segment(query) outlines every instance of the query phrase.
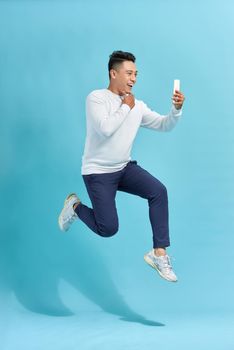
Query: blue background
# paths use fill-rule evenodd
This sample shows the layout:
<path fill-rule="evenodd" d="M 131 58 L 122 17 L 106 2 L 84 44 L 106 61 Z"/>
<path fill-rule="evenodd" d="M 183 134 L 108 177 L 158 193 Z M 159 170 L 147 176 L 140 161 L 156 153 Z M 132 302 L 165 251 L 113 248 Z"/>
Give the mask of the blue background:
<path fill-rule="evenodd" d="M 234 162 L 233 109 L 234 3 L 230 1 L 109 1 L 0 1 L 0 114 L 1 120 L 0 137 L 1 171 L 0 273 L 1 321 L 0 328 L 1 350 L 130 349 L 134 350 L 159 347 L 169 350 L 178 348 L 230 350 L 234 349 L 233 328 L 233 278 Z M 91 205 L 80 172 L 85 136 L 85 98 L 91 90 L 108 87 L 108 58 L 115 49 L 134 53 L 139 74 L 138 81 L 133 91 L 136 97 L 161 114 L 166 114 L 171 107 L 171 99 L 174 79 L 181 79 L 181 90 L 186 96 L 182 119 L 170 133 L 162 133 L 141 128 L 136 138 L 131 157 L 166 185 L 169 198 L 171 246 L 168 251 L 179 280 L 176 284 L 166 282 L 144 263 L 143 256 L 152 246 L 152 235 L 148 214 L 148 204 L 142 198 L 119 192 L 116 197 L 121 230 L 114 237 L 107 239 L 97 236 L 81 222 L 76 222 L 66 235 L 58 230 L 57 218 L 67 194 L 75 191 L 87 205 Z"/>

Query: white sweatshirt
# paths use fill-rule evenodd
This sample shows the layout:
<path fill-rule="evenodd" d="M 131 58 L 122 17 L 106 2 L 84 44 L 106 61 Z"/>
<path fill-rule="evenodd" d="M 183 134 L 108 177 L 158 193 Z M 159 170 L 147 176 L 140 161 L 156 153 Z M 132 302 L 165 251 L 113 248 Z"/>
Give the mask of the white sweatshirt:
<path fill-rule="evenodd" d="M 172 105 L 171 112 L 167 115 L 161 115 L 156 112 L 151 110 L 143 101 L 135 99 L 135 105 L 132 109 L 126 104 L 122 104 L 122 100 L 120 96 L 105 88 L 93 91 L 87 96 L 86 103 L 86 126 L 87 130 L 85 145 L 82 160 L 81 174 L 85 175 L 97 173 L 108 173 L 122 170 L 131 159 L 131 149 L 139 127 L 143 127 L 153 129 L 159 131 L 170 131 L 176 124 L 182 113 L 182 109 L 178 110 Z"/>

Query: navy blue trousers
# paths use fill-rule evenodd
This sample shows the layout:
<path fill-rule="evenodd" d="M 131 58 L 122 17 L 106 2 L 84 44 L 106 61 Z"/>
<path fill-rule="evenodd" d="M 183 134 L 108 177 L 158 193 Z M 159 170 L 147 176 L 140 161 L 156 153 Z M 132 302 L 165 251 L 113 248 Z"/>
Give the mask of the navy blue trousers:
<path fill-rule="evenodd" d="M 136 195 L 148 200 L 149 212 L 149 217 L 152 229 L 153 237 L 153 248 L 165 247 L 170 246 L 168 214 L 168 199 L 166 187 L 157 179 L 137 164 L 136 160 L 128 162 L 124 169 L 116 172 L 99 174 L 82 175 L 93 208 L 89 208 L 81 202 L 76 208 L 76 212 L 78 216 L 92 231 L 101 236 L 106 237 L 110 237 L 117 233 L 119 228 L 119 224 L 115 198 L 117 191 L 121 191 Z"/>

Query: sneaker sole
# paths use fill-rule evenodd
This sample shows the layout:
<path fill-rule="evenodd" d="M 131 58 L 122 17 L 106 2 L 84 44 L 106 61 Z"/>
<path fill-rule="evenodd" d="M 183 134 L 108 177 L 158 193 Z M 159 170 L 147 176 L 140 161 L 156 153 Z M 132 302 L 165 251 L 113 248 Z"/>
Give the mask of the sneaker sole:
<path fill-rule="evenodd" d="M 166 280 L 172 282 L 177 282 L 177 280 L 172 280 L 165 277 L 160 271 L 154 263 L 152 263 L 152 261 L 146 254 L 144 257 L 145 262 L 158 272 L 161 277 Z"/>
<path fill-rule="evenodd" d="M 62 224 L 60 224 L 60 219 L 63 213 L 64 208 L 63 208 L 60 214 L 58 219 L 58 223 L 59 227 L 62 232 L 66 232 L 68 230 L 65 230 L 62 226 Z"/>

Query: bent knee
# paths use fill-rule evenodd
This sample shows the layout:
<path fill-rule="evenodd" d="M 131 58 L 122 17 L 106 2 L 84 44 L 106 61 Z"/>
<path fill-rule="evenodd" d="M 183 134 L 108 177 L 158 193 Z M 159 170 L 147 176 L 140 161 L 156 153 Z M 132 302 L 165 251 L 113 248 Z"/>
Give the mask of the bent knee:
<path fill-rule="evenodd" d="M 99 232 L 101 236 L 106 237 L 110 237 L 114 235 L 118 232 L 119 226 L 118 228 L 118 224 L 114 225 L 112 225 L 114 224 L 103 227 L 102 228 Z"/>
<path fill-rule="evenodd" d="M 153 191 L 149 199 L 154 200 L 156 200 L 160 198 L 164 198 L 167 199 L 167 189 L 165 185 L 161 184 L 159 184 L 161 185 L 156 187 L 154 193 Z"/>
<path fill-rule="evenodd" d="M 160 193 L 164 195 L 167 195 L 167 190 L 166 186 L 162 184 L 160 188 Z"/>

